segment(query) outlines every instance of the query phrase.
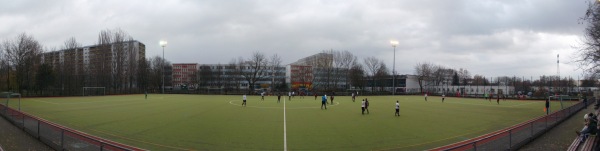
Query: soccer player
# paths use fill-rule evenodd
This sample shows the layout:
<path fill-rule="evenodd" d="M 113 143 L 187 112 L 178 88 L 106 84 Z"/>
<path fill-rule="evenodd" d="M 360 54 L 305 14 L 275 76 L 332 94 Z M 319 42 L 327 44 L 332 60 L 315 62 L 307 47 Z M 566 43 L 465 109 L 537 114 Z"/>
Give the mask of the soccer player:
<path fill-rule="evenodd" d="M 278 93 L 278 101 L 276 102 L 280 103 L 281 95 L 281 93 Z"/>
<path fill-rule="evenodd" d="M 334 95 L 332 94 L 330 98 L 331 100 L 331 105 L 333 105 Z"/>
<path fill-rule="evenodd" d="M 315 101 L 317 98 L 317 94 L 318 93 L 314 92 Z"/>
<path fill-rule="evenodd" d="M 500 95 L 497 95 L 497 104 L 499 104 L 500 99 Z"/>
<path fill-rule="evenodd" d="M 363 99 L 361 105 L 362 113 L 364 116 L 365 106 L 365 99 Z"/>
<path fill-rule="evenodd" d="M 369 102 L 367 98 L 365 98 L 365 109 L 367 112 L 368 115 L 369 113 L 369 109 L 368 111 L 369 103 Z"/>
<path fill-rule="evenodd" d="M 355 102 L 355 93 L 353 91 L 352 96 L 352 101 Z"/>
<path fill-rule="evenodd" d="M 400 116 L 399 113 L 399 101 L 397 100 L 395 107 L 395 116 L 398 115 L 396 116 Z"/>
<path fill-rule="evenodd" d="M 426 91 L 424 95 L 425 101 L 427 101 L 427 97 L 428 95 Z"/>
<path fill-rule="evenodd" d="M 147 99 L 148 94 L 146 90 L 145 93 L 145 99 Z"/>
<path fill-rule="evenodd" d="M 264 98 L 265 92 L 261 92 L 261 100 L 264 101 Z"/>
<path fill-rule="evenodd" d="M 295 91 L 292 92 L 292 97 L 295 97 L 296 93 L 295 95 Z"/>
<path fill-rule="evenodd" d="M 246 100 L 247 98 L 245 93 L 243 96 L 243 102 L 242 104 L 245 108 L 246 104 Z"/>
<path fill-rule="evenodd" d="M 442 94 L 442 102 L 444 102 L 445 98 L 445 94 Z"/>
<path fill-rule="evenodd" d="M 325 109 L 327 109 L 326 104 L 327 100 L 327 96 L 325 95 L 323 96 L 322 97 L 322 103 L 321 108 L 322 110 L 324 106 Z"/>
<path fill-rule="evenodd" d="M 288 101 L 291 101 L 292 96 L 292 92 L 288 92 Z"/>

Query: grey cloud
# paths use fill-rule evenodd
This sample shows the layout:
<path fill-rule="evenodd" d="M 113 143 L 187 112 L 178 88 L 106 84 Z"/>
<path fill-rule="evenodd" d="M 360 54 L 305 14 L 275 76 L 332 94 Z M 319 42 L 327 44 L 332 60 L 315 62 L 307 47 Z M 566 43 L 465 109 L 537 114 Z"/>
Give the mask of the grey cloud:
<path fill-rule="evenodd" d="M 0 39 L 10 38 L 22 32 L 28 32 L 49 48 L 58 47 L 69 37 L 74 37 L 84 45 L 95 44 L 99 30 L 120 28 L 146 44 L 147 57 L 161 55 L 162 50 L 157 44 L 160 39 L 167 39 L 169 43 L 165 50 L 166 58 L 175 62 L 227 63 L 233 58 L 248 56 L 255 51 L 262 51 L 268 55 L 277 54 L 284 58 L 283 63 L 290 63 L 303 57 L 329 49 L 350 51 L 361 58 L 373 56 L 383 59 L 391 68 L 393 52 L 388 40 L 395 39 L 401 43 L 397 46 L 396 66 L 399 73 L 412 73 L 413 66 L 419 62 L 434 62 L 456 68 L 468 68 L 473 74 L 516 75 L 535 75 L 556 73 L 551 57 L 543 58 L 540 54 L 556 53 L 576 44 L 570 41 L 563 41 L 560 37 L 582 36 L 583 26 L 576 20 L 584 13 L 587 3 L 582 1 L 546 0 L 495 0 L 484 1 L 464 0 L 448 1 L 430 0 L 408 1 L 341 1 L 281 1 L 271 0 L 261 1 L 239 0 L 231 1 L 211 0 L 195 1 L 191 0 L 173 1 L 93 1 L 16 1 L 4 2 L 0 7 Z"/>

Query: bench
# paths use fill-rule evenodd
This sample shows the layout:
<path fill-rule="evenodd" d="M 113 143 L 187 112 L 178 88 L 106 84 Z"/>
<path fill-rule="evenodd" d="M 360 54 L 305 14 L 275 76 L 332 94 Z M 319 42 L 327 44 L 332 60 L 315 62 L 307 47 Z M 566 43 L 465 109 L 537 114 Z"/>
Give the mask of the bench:
<path fill-rule="evenodd" d="M 579 136 L 577 136 L 577 137 L 572 143 L 567 150 L 568 151 L 576 151 L 579 147 L 581 141 L 581 137 Z"/>
<path fill-rule="evenodd" d="M 593 150 L 595 146 L 596 140 L 597 137 L 594 135 L 589 135 L 585 142 L 581 143 L 581 137 L 578 136 L 572 143 L 567 150 L 568 151 L 591 151 Z M 582 144 L 584 145 L 581 145 Z"/>
<path fill-rule="evenodd" d="M 593 150 L 596 143 L 596 138 L 598 137 L 590 135 L 586 141 L 585 141 L 581 150 L 582 151 L 591 151 Z"/>

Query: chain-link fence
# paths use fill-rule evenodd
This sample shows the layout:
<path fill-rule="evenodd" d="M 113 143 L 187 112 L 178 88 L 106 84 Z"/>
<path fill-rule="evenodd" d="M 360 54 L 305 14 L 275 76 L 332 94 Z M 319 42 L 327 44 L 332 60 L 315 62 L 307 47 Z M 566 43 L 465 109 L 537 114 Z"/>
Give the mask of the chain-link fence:
<path fill-rule="evenodd" d="M 505 129 L 488 134 L 469 140 L 457 143 L 434 149 L 432 150 L 457 151 L 496 150 L 516 150 L 536 138 L 544 133 L 564 120 L 575 114 L 586 106 L 583 101 L 564 109 L 545 116 L 528 121 Z"/>
<path fill-rule="evenodd" d="M 0 115 L 18 127 L 21 128 L 26 132 L 56 150 L 71 150 L 94 151 L 137 151 L 142 149 L 118 143 L 97 137 L 74 130 L 68 128 L 39 118 L 8 107 L 0 103 Z"/>

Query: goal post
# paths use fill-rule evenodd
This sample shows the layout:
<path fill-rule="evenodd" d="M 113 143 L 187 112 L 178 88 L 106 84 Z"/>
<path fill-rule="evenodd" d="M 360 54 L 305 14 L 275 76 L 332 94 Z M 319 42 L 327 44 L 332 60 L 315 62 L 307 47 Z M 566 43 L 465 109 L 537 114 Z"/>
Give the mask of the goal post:
<path fill-rule="evenodd" d="M 2 92 L 1 94 L 0 92 L 0 98 L 5 98 L 6 100 L 5 99 L 5 104 L 4 104 L 7 108 L 9 107 L 9 103 L 11 99 L 12 98 L 16 98 L 14 99 L 18 98 L 18 109 L 20 112 L 21 108 L 21 94 L 19 93 L 6 92 Z"/>
<path fill-rule="evenodd" d="M 566 95 L 550 95 L 549 98 L 551 100 L 559 101 L 561 106 L 561 109 L 564 109 L 563 100 L 566 99 L 570 99 L 570 96 Z"/>
<path fill-rule="evenodd" d="M 105 87 L 83 87 L 82 90 L 83 90 L 83 94 L 81 95 L 86 96 L 101 96 L 105 95 Z"/>

